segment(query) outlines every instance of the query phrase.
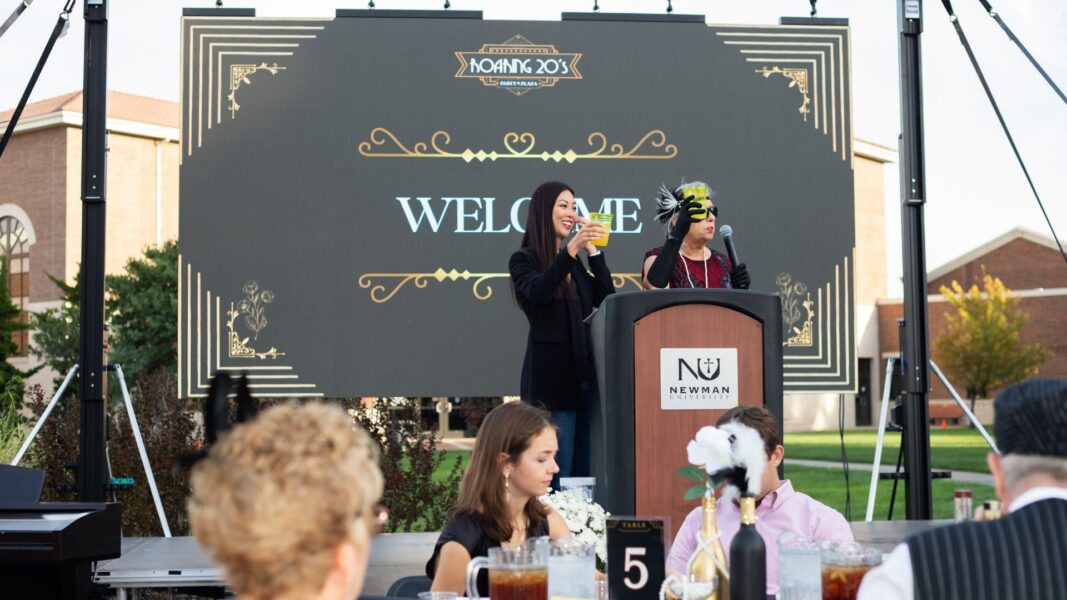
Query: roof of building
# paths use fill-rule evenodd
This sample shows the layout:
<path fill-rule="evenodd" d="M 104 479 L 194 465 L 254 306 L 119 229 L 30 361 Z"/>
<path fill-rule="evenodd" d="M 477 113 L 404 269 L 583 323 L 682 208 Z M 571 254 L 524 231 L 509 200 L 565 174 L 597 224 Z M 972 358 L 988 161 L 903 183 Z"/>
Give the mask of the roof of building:
<path fill-rule="evenodd" d="M 958 279 L 966 286 L 968 281 L 985 273 L 991 261 L 996 274 L 1011 288 L 1014 297 L 1047 296 L 1067 296 L 1062 260 L 1058 246 L 1051 236 L 1023 227 L 1016 227 L 982 243 L 961 255 L 935 268 L 928 270 L 927 276 L 929 301 L 943 301 L 943 297 L 936 292 L 941 284 L 948 285 L 950 276 L 953 280 Z M 1052 252 L 1044 252 L 1037 249 L 1023 250 L 1024 258 L 1019 258 L 1019 243 L 1034 245 Z M 877 304 L 883 305 L 899 304 L 904 301 L 901 297 L 877 299 Z M 1009 245 L 1016 243 L 1014 250 Z"/>
<path fill-rule="evenodd" d="M 931 281 L 939 278 L 1017 239 L 1022 239 L 1059 251 L 1059 248 L 1052 237 L 1043 234 L 1024 227 L 1016 227 L 988 241 L 928 272 L 927 279 Z"/>
<path fill-rule="evenodd" d="M 861 139 L 862 138 L 854 138 L 853 150 L 856 155 L 883 163 L 898 162 L 899 158 L 899 154 L 897 149 Z"/>
<path fill-rule="evenodd" d="M 108 117 L 169 127 L 177 127 L 179 118 L 179 105 L 175 102 L 110 90 L 107 94 Z M 81 114 L 83 105 L 83 92 L 79 90 L 27 104 L 19 120 L 65 111 Z M 0 122 L 6 123 L 14 113 L 14 108 L 0 112 Z"/>
<path fill-rule="evenodd" d="M 124 92 L 108 91 L 107 97 L 108 128 L 135 134 L 176 139 L 180 112 L 178 103 Z M 16 132 L 60 125 L 81 126 L 83 92 L 79 90 L 27 104 L 20 117 Z M 5 127 L 14 112 L 13 108 L 0 112 L 0 127 Z M 122 123 L 133 127 L 121 127 Z M 120 124 L 116 127 L 112 122 Z"/>

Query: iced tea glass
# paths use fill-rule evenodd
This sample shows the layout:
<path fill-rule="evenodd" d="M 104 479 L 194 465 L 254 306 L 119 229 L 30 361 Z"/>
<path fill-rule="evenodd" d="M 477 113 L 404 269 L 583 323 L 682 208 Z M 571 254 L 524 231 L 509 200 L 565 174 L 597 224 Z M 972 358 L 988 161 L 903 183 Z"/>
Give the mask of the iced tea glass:
<path fill-rule="evenodd" d="M 873 568 L 881 563 L 881 552 L 872 548 L 866 548 L 856 542 L 847 542 L 823 548 L 821 556 L 822 562 L 822 600 L 855 600 L 863 577 Z"/>
<path fill-rule="evenodd" d="M 514 548 L 490 548 L 487 557 L 478 557 L 471 560 L 467 567 L 466 580 L 466 593 L 468 598 L 480 598 L 477 585 L 478 573 L 481 569 L 489 569 L 489 597 L 495 600 L 548 600 L 548 568 L 546 555 L 526 545 Z"/>

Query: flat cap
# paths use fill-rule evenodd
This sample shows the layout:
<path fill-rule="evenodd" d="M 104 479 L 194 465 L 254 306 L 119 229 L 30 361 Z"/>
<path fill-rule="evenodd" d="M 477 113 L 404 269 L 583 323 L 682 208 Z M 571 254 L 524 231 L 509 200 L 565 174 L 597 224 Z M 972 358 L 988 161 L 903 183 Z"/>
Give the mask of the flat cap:
<path fill-rule="evenodd" d="M 1035 378 L 1003 390 L 994 401 L 995 421 L 994 430 L 999 448 L 1003 454 L 1018 454 L 1067 457 L 1067 379 Z"/>

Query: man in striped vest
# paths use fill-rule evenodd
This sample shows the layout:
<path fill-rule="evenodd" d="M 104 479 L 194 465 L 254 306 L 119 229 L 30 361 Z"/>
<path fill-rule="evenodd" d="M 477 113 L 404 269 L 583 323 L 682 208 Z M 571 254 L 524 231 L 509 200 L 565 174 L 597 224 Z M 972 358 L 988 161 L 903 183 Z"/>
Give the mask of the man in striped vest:
<path fill-rule="evenodd" d="M 910 538 L 895 548 L 883 565 L 867 574 L 859 591 L 859 600 L 915 599 L 920 600 L 1067 600 L 1067 423 L 1067 380 L 1035 379 L 1004 390 L 995 401 L 995 433 L 1002 456 L 990 452 L 988 462 L 1002 506 L 1008 511 L 1003 519 L 940 527 Z"/>

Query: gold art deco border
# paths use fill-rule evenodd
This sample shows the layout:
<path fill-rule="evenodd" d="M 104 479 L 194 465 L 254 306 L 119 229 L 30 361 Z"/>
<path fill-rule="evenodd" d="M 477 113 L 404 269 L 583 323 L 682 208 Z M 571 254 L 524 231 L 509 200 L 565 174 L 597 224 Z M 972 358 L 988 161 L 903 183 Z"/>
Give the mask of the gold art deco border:
<path fill-rule="evenodd" d="M 432 280 L 441 283 L 465 282 L 472 281 L 471 292 L 478 301 L 486 301 L 493 296 L 494 291 L 490 284 L 494 279 L 510 279 L 509 273 L 474 273 L 467 270 L 460 271 L 454 268 L 447 271 L 441 267 L 432 272 L 416 273 L 367 273 L 360 275 L 357 282 L 361 289 L 369 289 L 369 297 L 375 304 L 383 304 L 388 302 L 403 288 L 410 282 L 416 289 L 425 289 Z M 629 283 L 642 290 L 641 273 L 612 274 L 613 283 L 617 289 Z"/>
<path fill-rule="evenodd" d="M 725 45 L 736 47 L 757 74 L 766 79 L 782 78 L 788 82 L 788 87 L 797 89 L 800 99 L 798 113 L 818 131 L 829 138 L 833 152 L 843 160 L 852 161 L 852 104 L 849 89 L 851 85 L 851 52 L 850 28 L 846 26 L 804 27 L 778 26 L 771 28 L 740 26 L 737 31 L 716 31 L 716 36 L 721 37 Z M 732 27 L 715 25 L 718 30 Z"/>
<path fill-rule="evenodd" d="M 428 141 L 417 141 L 407 146 L 391 131 L 384 127 L 375 127 L 367 138 L 358 144 L 358 153 L 369 158 L 410 158 L 429 159 L 434 158 L 461 159 L 468 163 L 474 160 L 482 162 L 509 159 L 536 159 L 546 162 L 551 161 L 573 163 L 578 160 L 607 159 L 636 160 L 667 160 L 677 156 L 678 150 L 674 144 L 668 142 L 666 133 L 659 129 L 651 130 L 630 146 L 619 143 L 611 143 L 603 132 L 591 132 L 586 140 L 591 150 L 579 153 L 573 149 L 535 151 L 536 137 L 532 132 L 506 132 L 502 139 L 503 148 L 490 150 L 465 148 L 461 153 L 447 148 L 452 143 L 452 136 L 447 131 L 439 130 L 433 133 Z"/>
<path fill-rule="evenodd" d="M 182 97 L 186 108 L 182 115 L 182 157 L 191 156 L 194 150 L 203 146 L 204 131 L 223 124 L 223 112 L 228 112 L 232 121 L 241 107 L 236 98 L 238 90 L 253 83 L 253 76 L 259 73 L 275 75 L 288 68 L 279 63 L 292 56 L 302 43 L 316 38 L 328 19 L 286 20 L 286 25 L 269 25 L 270 19 L 229 17 L 182 17 L 181 53 L 185 64 L 180 81 Z"/>
<path fill-rule="evenodd" d="M 835 265 L 833 279 L 816 290 L 816 297 L 812 301 L 810 291 L 804 290 L 801 296 L 808 305 L 804 307 L 806 314 L 795 320 L 804 323 L 800 328 L 790 324 L 785 314 L 790 293 L 799 291 L 795 287 L 798 282 L 790 281 L 790 290 L 784 290 L 784 278 L 779 276 L 779 295 L 783 297 L 783 326 L 785 339 L 783 345 L 783 378 L 786 393 L 810 393 L 855 391 L 855 336 L 853 318 L 855 247 L 850 255 L 843 257 L 843 262 Z"/>
<path fill-rule="evenodd" d="M 265 294 L 271 293 L 268 303 L 273 301 L 273 293 L 262 289 L 253 281 L 244 285 L 244 298 L 228 299 L 224 306 L 222 298 L 203 285 L 201 272 L 195 271 L 179 254 L 178 263 L 179 275 L 178 290 L 179 304 L 178 327 L 178 397 L 202 398 L 207 396 L 211 378 L 219 371 L 241 372 L 247 374 L 251 390 L 264 396 L 292 398 L 322 397 L 315 384 L 302 382 L 291 365 L 280 363 L 277 359 L 286 355 L 273 346 L 266 350 L 253 348 L 249 335 L 237 331 L 235 322 L 241 314 L 240 304 L 256 295 L 262 300 Z M 254 334 L 267 326 L 264 317 Z"/>

